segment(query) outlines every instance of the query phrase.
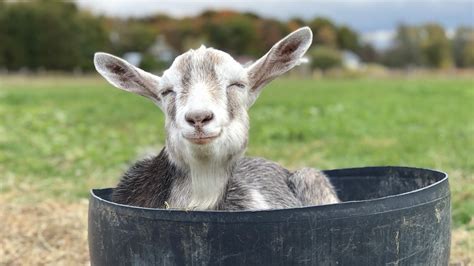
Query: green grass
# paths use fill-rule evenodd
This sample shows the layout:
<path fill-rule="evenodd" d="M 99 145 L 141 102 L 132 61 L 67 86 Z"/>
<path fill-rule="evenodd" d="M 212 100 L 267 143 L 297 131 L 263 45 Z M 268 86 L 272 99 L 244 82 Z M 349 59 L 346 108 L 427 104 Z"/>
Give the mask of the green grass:
<path fill-rule="evenodd" d="M 303 166 L 311 166 L 323 169 L 375 165 L 401 165 L 441 169 L 449 173 L 453 196 L 453 217 L 455 225 L 468 224 L 474 213 L 474 79 L 462 78 L 442 78 L 433 76 L 424 78 L 350 79 L 336 80 L 332 79 L 312 80 L 279 79 L 266 88 L 250 113 L 251 127 L 248 154 L 272 159 L 294 169 Z M 36 78 L 0 77 L 0 193 L 19 192 L 17 200 L 39 200 L 46 197 L 55 197 L 73 201 L 87 196 L 89 188 L 115 185 L 122 171 L 141 153 L 151 147 L 159 150 L 164 141 L 163 116 L 158 108 L 145 99 L 114 89 L 104 81 L 93 78 Z"/>

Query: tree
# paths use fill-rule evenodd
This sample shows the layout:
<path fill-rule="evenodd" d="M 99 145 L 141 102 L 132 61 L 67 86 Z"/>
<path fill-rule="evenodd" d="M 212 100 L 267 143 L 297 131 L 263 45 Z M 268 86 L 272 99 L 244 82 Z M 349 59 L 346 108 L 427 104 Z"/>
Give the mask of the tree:
<path fill-rule="evenodd" d="M 413 27 L 406 25 L 398 25 L 396 36 L 394 42 L 394 46 L 385 53 L 384 63 L 390 66 L 398 67 L 417 66 L 421 66 L 423 63 L 421 48 L 421 43 L 419 31 L 418 27 Z"/>
<path fill-rule="evenodd" d="M 328 69 L 340 66 L 342 63 L 342 56 L 340 52 L 336 49 L 332 47 L 319 46 L 309 50 L 309 54 L 311 58 L 311 67 L 314 69 L 320 69 L 324 71 Z"/>
<path fill-rule="evenodd" d="M 59 2 L 42 0 L 29 2 L 13 2 L 4 5 L 0 14 L 0 34 L 1 40 L 0 59 L 7 69 L 16 70 L 23 68 L 34 70 L 42 68 L 56 70 L 72 70 L 78 67 L 92 68 L 90 62 L 94 50 L 100 46 L 106 38 L 105 31 L 100 30 L 100 21 L 90 16 L 83 16 L 73 2 Z M 89 63 L 84 64 L 86 56 Z"/>
<path fill-rule="evenodd" d="M 261 55 L 270 49 L 274 44 L 280 40 L 289 33 L 289 31 L 285 24 L 281 23 L 280 21 L 269 19 L 261 19 L 257 24 L 257 35 L 258 41 L 254 45 L 259 48 L 256 52 L 256 55 Z"/>
<path fill-rule="evenodd" d="M 398 27 L 394 46 L 385 53 L 384 59 L 384 63 L 390 66 L 400 67 L 417 66 L 424 66 L 438 68 L 450 67 L 452 64 L 452 59 L 449 40 L 448 40 L 442 27 L 436 24 L 428 24 L 421 26 L 413 26 L 401 25 Z"/>
<path fill-rule="evenodd" d="M 83 70 L 93 70 L 94 68 L 91 59 L 96 51 L 100 51 L 109 50 L 110 44 L 108 37 L 108 33 L 104 25 L 102 18 L 94 16 L 88 13 L 82 12 L 76 16 L 78 28 L 78 43 L 80 47 L 80 56 L 79 61 L 76 66 Z"/>
<path fill-rule="evenodd" d="M 345 26 L 340 26 L 342 27 L 338 27 L 336 32 L 337 36 L 337 43 L 339 48 L 345 50 L 349 50 L 358 53 L 360 48 L 362 48 L 360 46 L 359 39 L 357 33 L 350 29 L 349 27 Z"/>
<path fill-rule="evenodd" d="M 452 61 L 451 50 L 449 41 L 446 36 L 444 29 L 440 25 L 436 24 L 427 24 L 421 27 L 420 35 L 422 54 L 424 59 L 425 65 L 431 67 L 440 68 L 444 68 L 452 66 Z"/>
<path fill-rule="evenodd" d="M 250 55 L 257 56 L 260 52 L 258 48 L 255 48 L 255 44 L 258 40 L 255 28 L 254 18 L 237 14 L 229 14 L 223 13 L 213 19 L 213 21 L 208 24 L 205 30 L 207 38 L 210 44 L 221 49 L 227 49 L 231 54 L 238 55 Z"/>
<path fill-rule="evenodd" d="M 185 44 L 190 43 L 190 38 L 195 40 L 204 35 L 203 31 L 201 29 L 201 22 L 198 23 L 191 18 L 185 18 L 180 20 L 174 20 L 166 22 L 156 27 L 160 29 L 161 33 L 165 36 L 166 40 L 176 51 L 180 52 L 184 52 L 189 48 Z"/>
<path fill-rule="evenodd" d="M 138 52 L 146 52 L 148 48 L 152 45 L 156 38 L 156 34 L 152 28 L 145 23 L 139 21 L 131 20 L 124 21 L 120 20 L 112 21 L 112 23 L 110 31 L 112 36 L 112 46 L 113 52 L 118 54 L 122 54 L 133 51 Z"/>
<path fill-rule="evenodd" d="M 287 27 L 290 32 L 293 31 L 297 30 L 297 29 L 302 27 L 308 24 L 302 19 L 297 17 L 294 17 L 289 20 L 287 24 Z"/>
<path fill-rule="evenodd" d="M 6 25 L 6 17 L 5 19 L 6 14 L 5 10 L 6 10 L 4 2 L 0 1 L 0 70 L 2 70 L 2 68 L 6 68 L 5 63 L 6 65 L 5 58 L 6 49 L 6 45 L 5 41 L 7 40 L 6 28 L 5 30 Z"/>
<path fill-rule="evenodd" d="M 29 9 L 21 9 L 19 3 L 15 5 L 5 5 L 2 9 L 0 20 L 0 32 L 2 49 L 1 49 L 3 61 L 7 69 L 20 69 L 21 67 L 30 65 L 30 61 L 32 60 L 32 50 L 36 47 L 31 47 L 30 45 L 34 40 L 35 36 L 29 35 L 35 30 L 31 27 L 37 26 L 29 23 L 32 19 L 34 22 L 36 15 Z"/>
<path fill-rule="evenodd" d="M 317 45 L 322 45 L 330 47 L 337 47 L 337 34 L 335 25 L 327 18 L 316 18 L 309 22 L 309 26 L 313 32 L 313 43 Z"/>
<path fill-rule="evenodd" d="M 459 27 L 456 31 L 455 35 L 452 41 L 452 52 L 455 63 L 457 67 L 474 67 L 474 28 L 470 27 Z"/>
<path fill-rule="evenodd" d="M 378 52 L 372 45 L 367 43 L 368 44 L 363 44 L 359 49 L 358 54 L 363 62 L 377 62 L 380 60 L 380 56 Z"/>

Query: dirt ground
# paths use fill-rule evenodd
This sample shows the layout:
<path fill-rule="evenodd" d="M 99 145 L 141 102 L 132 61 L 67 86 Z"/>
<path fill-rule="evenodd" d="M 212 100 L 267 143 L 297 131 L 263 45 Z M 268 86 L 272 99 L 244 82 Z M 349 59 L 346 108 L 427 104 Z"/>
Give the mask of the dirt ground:
<path fill-rule="evenodd" d="M 50 201 L 31 204 L 9 203 L 8 197 L 0 197 L 0 265 L 89 265 L 87 242 L 87 199 L 77 203 L 62 204 Z M 473 232 L 462 229 L 455 229 L 453 233 L 451 260 L 451 265 L 461 266 L 474 265 L 474 252 L 468 252 L 474 250 L 474 239 Z"/>

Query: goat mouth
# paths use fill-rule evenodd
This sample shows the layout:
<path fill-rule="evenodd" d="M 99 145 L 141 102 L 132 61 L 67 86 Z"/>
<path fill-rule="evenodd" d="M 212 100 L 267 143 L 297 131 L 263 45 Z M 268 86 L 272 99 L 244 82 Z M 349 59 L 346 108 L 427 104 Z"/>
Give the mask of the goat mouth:
<path fill-rule="evenodd" d="M 213 140 L 219 137 L 221 133 L 220 131 L 219 133 L 214 135 L 209 136 L 198 134 L 200 135 L 184 136 L 184 138 L 185 138 L 189 141 L 194 144 L 202 145 L 210 143 Z"/>

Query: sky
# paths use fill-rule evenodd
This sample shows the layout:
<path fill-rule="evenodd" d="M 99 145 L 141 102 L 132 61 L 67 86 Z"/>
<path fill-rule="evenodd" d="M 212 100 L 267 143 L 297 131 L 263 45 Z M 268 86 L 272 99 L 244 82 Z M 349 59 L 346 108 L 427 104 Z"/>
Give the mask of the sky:
<path fill-rule="evenodd" d="M 102 14 L 121 17 L 140 17 L 160 13 L 164 13 L 176 17 L 190 16 L 198 14 L 207 9 L 231 9 L 241 11 L 249 11 L 265 17 L 271 17 L 285 20 L 295 17 L 309 19 L 319 16 L 327 17 L 339 24 L 344 24 L 349 26 L 362 34 L 364 40 L 369 42 L 382 49 L 388 46 L 397 25 L 401 23 L 414 24 L 433 22 L 439 23 L 445 27 L 449 34 L 453 34 L 455 28 L 462 25 L 474 26 L 474 0 L 351 0 L 295 0 L 291 1 L 265 0 L 216 1 L 202 0 L 188 1 L 178 0 L 76 0 L 79 6 L 86 8 L 97 14 Z"/>

